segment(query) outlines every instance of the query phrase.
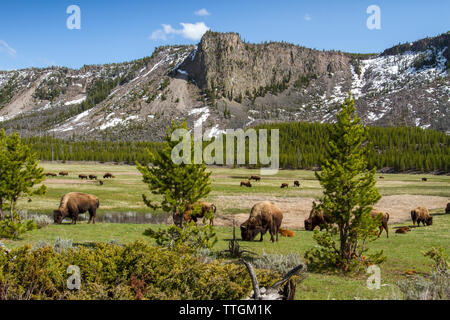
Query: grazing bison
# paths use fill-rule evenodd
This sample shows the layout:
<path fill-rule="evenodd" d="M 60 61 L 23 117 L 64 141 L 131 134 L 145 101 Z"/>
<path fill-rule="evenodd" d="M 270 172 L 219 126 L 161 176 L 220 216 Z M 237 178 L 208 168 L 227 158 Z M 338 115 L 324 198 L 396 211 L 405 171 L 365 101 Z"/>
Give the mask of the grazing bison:
<path fill-rule="evenodd" d="M 88 177 L 89 176 L 82 174 L 81 173 L 78 177 L 83 180 L 84 179 L 86 179 L 87 181 Z"/>
<path fill-rule="evenodd" d="M 305 230 L 313 231 L 316 226 L 319 226 L 320 230 L 322 227 L 330 222 L 326 217 L 322 211 L 317 208 L 313 208 L 310 212 L 310 216 L 304 222 Z M 370 215 L 374 218 L 381 214 L 382 214 L 380 229 L 378 236 L 379 238 L 384 228 L 389 238 L 388 231 L 388 227 L 389 215 L 387 212 L 383 212 L 373 209 Z"/>
<path fill-rule="evenodd" d="M 386 212 L 384 212 L 374 209 L 371 212 L 372 219 L 373 218 L 375 218 L 379 216 L 380 215 L 382 215 L 381 222 L 379 229 L 380 230 L 378 236 L 379 238 L 382 232 L 384 228 L 385 231 L 386 229 L 387 239 L 389 236 L 388 223 L 390 215 Z"/>
<path fill-rule="evenodd" d="M 312 231 L 313 231 L 316 226 L 318 226 L 322 231 L 322 226 L 327 224 L 328 222 L 324 216 L 323 211 L 316 208 L 313 208 L 310 212 L 310 213 L 309 217 L 305 220 L 304 219 L 304 224 L 305 230 Z"/>
<path fill-rule="evenodd" d="M 384 179 L 384 176 L 380 176 L 379 179 Z"/>
<path fill-rule="evenodd" d="M 280 234 L 285 237 L 294 237 L 294 232 L 290 230 L 281 228 L 280 227 L 279 232 Z"/>
<path fill-rule="evenodd" d="M 261 177 L 260 176 L 252 175 L 249 180 L 251 180 L 260 181 L 261 179 Z"/>
<path fill-rule="evenodd" d="M 51 172 L 44 174 L 48 177 L 49 176 L 55 177 L 58 175 L 55 173 L 49 173 Z"/>
<path fill-rule="evenodd" d="M 109 178 L 113 178 L 114 176 L 110 173 L 104 173 L 106 174 L 102 177 L 105 179 Z"/>
<path fill-rule="evenodd" d="M 99 180 L 98 183 L 99 181 L 99 185 L 103 185 L 104 184 L 103 180 Z"/>
<path fill-rule="evenodd" d="M 256 204 L 252 207 L 250 215 L 247 221 L 246 221 L 240 225 L 242 240 L 246 241 L 250 241 L 254 239 L 257 234 L 260 233 L 261 237 L 259 241 L 263 241 L 263 235 L 269 230 L 271 237 L 271 241 L 275 243 L 274 236 L 276 236 L 276 241 L 278 241 L 278 235 L 280 227 L 282 222 L 283 216 L 282 210 L 274 203 L 270 201 L 264 201 Z"/>
<path fill-rule="evenodd" d="M 417 225 L 420 226 L 420 221 L 424 225 L 432 225 L 432 221 L 433 219 L 430 215 L 428 209 L 424 207 L 418 207 L 411 211 L 411 217 L 414 226 L 417 221 Z"/>
<path fill-rule="evenodd" d="M 410 227 L 400 227 L 402 228 L 398 228 L 396 231 L 396 233 L 403 234 L 405 234 L 411 230 Z"/>
<path fill-rule="evenodd" d="M 88 223 L 93 222 L 95 225 L 96 215 L 96 211 L 99 206 L 99 201 L 97 197 L 93 195 L 82 193 L 77 192 L 73 192 L 64 195 L 61 200 L 60 205 L 58 210 L 54 210 L 54 224 L 61 224 L 63 220 L 67 217 L 72 219 L 72 224 L 76 224 L 79 215 L 88 211 L 90 216 Z"/>
<path fill-rule="evenodd" d="M 422 181 L 427 181 L 427 178 L 424 177 L 423 176 Z"/>
<path fill-rule="evenodd" d="M 95 175 L 91 175 L 93 174 L 89 175 L 89 179 L 93 180 L 97 180 L 97 176 Z"/>
<path fill-rule="evenodd" d="M 297 180 L 295 180 L 294 183 L 294 187 L 300 187 L 300 182 Z"/>
<path fill-rule="evenodd" d="M 199 205 L 199 203 L 197 202 L 193 204 L 195 205 L 188 205 L 183 215 L 185 221 L 187 222 L 194 221 L 196 224 L 198 218 L 202 218 L 204 217 L 206 213 L 211 212 L 214 214 L 216 213 L 216 207 L 214 204 L 207 202 L 200 202 L 201 204 L 201 211 L 199 214 L 195 215 L 191 215 L 191 213 L 194 208 L 195 207 Z M 210 221 L 210 225 L 214 225 L 214 219 L 213 217 Z"/>
<path fill-rule="evenodd" d="M 288 188 L 288 184 L 286 183 L 282 183 L 281 186 L 281 188 Z"/>
<path fill-rule="evenodd" d="M 248 187 L 252 187 L 251 183 L 249 182 L 251 181 L 241 181 L 240 185 L 241 187 L 244 186 Z"/>
<path fill-rule="evenodd" d="M 450 203 L 447 203 L 445 211 L 446 214 L 450 213 Z"/>
<path fill-rule="evenodd" d="M 67 176 L 70 174 L 66 171 L 62 171 L 58 173 L 60 174 L 58 175 L 63 176 Z"/>

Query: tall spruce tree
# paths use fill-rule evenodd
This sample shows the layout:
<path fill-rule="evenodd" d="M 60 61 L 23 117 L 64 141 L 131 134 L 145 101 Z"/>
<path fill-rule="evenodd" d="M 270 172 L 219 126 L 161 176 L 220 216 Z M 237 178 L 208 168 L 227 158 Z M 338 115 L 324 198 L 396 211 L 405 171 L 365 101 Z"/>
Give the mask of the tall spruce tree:
<path fill-rule="evenodd" d="M 350 95 L 343 104 L 341 110 L 337 115 L 337 122 L 332 128 L 330 133 L 326 157 L 321 165 L 322 169 L 321 173 L 315 173 L 324 191 L 318 206 L 323 212 L 329 223 L 325 232 L 316 232 L 314 236 L 321 249 L 313 249 L 308 253 L 309 257 L 319 259 L 323 266 L 339 268 L 347 272 L 362 261 L 367 260 L 366 253 L 367 249 L 366 245 L 367 241 L 376 239 L 374 231 L 381 221 L 370 216 L 371 210 L 381 197 L 375 186 L 375 178 L 376 168 L 368 170 L 367 154 L 372 146 L 368 143 L 368 132 L 356 114 L 353 100 Z M 382 251 L 371 256 L 376 263 L 383 261 Z"/>
<path fill-rule="evenodd" d="M 171 127 L 167 131 L 165 139 L 164 147 L 154 152 L 147 151 L 149 161 L 151 165 L 142 165 L 136 161 L 137 169 L 142 173 L 144 182 L 148 185 L 150 192 L 154 195 L 162 195 L 160 205 L 143 195 L 143 200 L 147 206 L 153 209 L 162 208 L 164 211 L 172 213 L 174 224 L 179 227 L 182 227 L 183 221 L 183 214 L 188 204 L 193 204 L 200 199 L 205 197 L 211 192 L 210 179 L 211 172 L 207 172 L 207 168 L 205 164 L 184 163 L 176 164 L 172 158 L 172 151 L 179 142 L 171 140 L 172 133 L 178 129 L 187 129 L 187 123 L 177 124 L 173 122 Z M 193 142 L 190 142 L 191 150 L 193 150 Z"/>
<path fill-rule="evenodd" d="M 16 132 L 8 137 L 3 129 L 0 132 L 0 221 L 3 217 L 3 209 L 7 206 L 10 212 L 10 218 L 13 218 L 17 201 L 22 197 L 30 197 L 34 195 L 41 195 L 46 193 L 46 186 L 42 185 L 38 188 L 32 188 L 45 180 L 44 169 L 40 167 L 36 154 L 32 152 L 30 146 L 22 143 L 20 137 Z"/>

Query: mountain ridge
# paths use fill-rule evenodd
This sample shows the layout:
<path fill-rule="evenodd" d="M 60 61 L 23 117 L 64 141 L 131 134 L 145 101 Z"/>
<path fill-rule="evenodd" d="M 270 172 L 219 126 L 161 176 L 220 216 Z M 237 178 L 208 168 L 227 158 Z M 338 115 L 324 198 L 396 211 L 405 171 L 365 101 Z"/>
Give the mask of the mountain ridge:
<path fill-rule="evenodd" d="M 355 98 L 357 111 L 365 124 L 386 126 L 391 125 L 404 125 L 448 131 L 450 44 L 450 33 L 391 47 L 376 55 L 358 54 L 311 49 L 283 42 L 252 44 L 242 41 L 237 33 L 220 33 L 208 31 L 197 46 L 182 45 L 157 47 L 151 56 L 129 62 L 100 65 L 86 65 L 79 69 L 57 67 L 40 69 L 32 68 L 13 71 L 0 71 L 0 126 L 8 131 L 19 131 L 26 136 L 50 134 L 62 138 L 77 136 L 98 139 L 125 140 L 161 140 L 170 121 L 187 119 L 190 127 L 201 123 L 211 137 L 227 128 L 240 128 L 260 123 L 282 121 L 333 122 L 339 105 L 350 91 Z"/>

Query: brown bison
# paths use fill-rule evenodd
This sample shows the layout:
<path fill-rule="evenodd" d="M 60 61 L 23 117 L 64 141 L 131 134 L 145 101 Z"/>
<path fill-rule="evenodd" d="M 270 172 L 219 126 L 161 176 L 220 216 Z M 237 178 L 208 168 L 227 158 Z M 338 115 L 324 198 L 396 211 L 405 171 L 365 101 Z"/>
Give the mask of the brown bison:
<path fill-rule="evenodd" d="M 381 220 L 381 224 L 379 227 L 379 232 L 378 236 L 379 238 L 382 232 L 384 228 L 385 231 L 386 229 L 387 239 L 389 236 L 388 224 L 389 218 L 389 213 L 380 211 L 375 209 L 374 208 L 371 212 L 372 219 L 377 217 L 380 215 L 382 215 Z"/>
<path fill-rule="evenodd" d="M 63 220 L 67 217 L 72 219 L 72 224 L 76 224 L 79 215 L 88 211 L 90 216 L 88 223 L 93 222 L 95 225 L 96 215 L 96 211 L 99 206 L 99 201 L 97 197 L 93 195 L 82 193 L 77 192 L 73 192 L 64 195 L 61 199 L 60 205 L 58 210 L 54 210 L 54 224 L 61 224 Z"/>
<path fill-rule="evenodd" d="M 384 179 L 384 176 L 380 176 L 379 179 Z"/>
<path fill-rule="evenodd" d="M 305 230 L 312 231 L 317 225 L 321 229 L 330 222 L 324 215 L 323 211 L 317 208 L 313 208 L 310 212 L 310 216 L 304 222 Z M 382 214 L 381 224 L 379 228 L 380 230 L 378 236 L 379 238 L 384 228 L 389 238 L 388 231 L 388 227 L 389 215 L 387 212 L 383 212 L 373 209 L 370 215 L 374 218 L 381 214 Z"/>
<path fill-rule="evenodd" d="M 446 214 L 450 213 L 450 203 L 447 203 L 445 211 Z"/>
<path fill-rule="evenodd" d="M 395 233 L 404 234 L 405 234 L 411 230 L 411 228 L 409 227 L 400 227 L 402 228 L 398 228 Z"/>
<path fill-rule="evenodd" d="M 261 179 L 261 177 L 260 176 L 252 175 L 249 180 L 250 181 L 251 180 L 260 181 Z"/>
<path fill-rule="evenodd" d="M 84 179 L 86 179 L 87 181 L 88 177 L 89 176 L 82 174 L 81 173 L 78 177 L 83 180 Z"/>
<path fill-rule="evenodd" d="M 420 226 L 420 221 L 424 225 L 432 225 L 432 221 L 433 219 L 430 215 L 428 209 L 424 207 L 418 207 L 411 211 L 411 218 L 413 222 L 413 225 L 415 225 L 417 221 L 417 225 Z"/>
<path fill-rule="evenodd" d="M 294 183 L 294 187 L 300 187 L 300 182 L 297 180 L 295 180 Z"/>
<path fill-rule="evenodd" d="M 285 237 L 294 237 L 294 232 L 290 230 L 281 228 L 280 227 L 279 232 L 280 234 Z"/>
<path fill-rule="evenodd" d="M 310 213 L 309 217 L 305 220 L 304 219 L 304 224 L 305 230 L 312 231 L 313 231 L 316 226 L 318 226 L 322 231 L 322 227 L 328 223 L 328 222 L 324 216 L 323 211 L 316 208 L 313 208 L 310 212 Z"/>
<path fill-rule="evenodd" d="M 62 171 L 58 173 L 60 174 L 58 175 L 63 176 L 67 176 L 70 174 L 66 171 Z"/>
<path fill-rule="evenodd" d="M 99 180 L 98 183 L 99 181 L 99 185 L 103 185 L 104 184 L 103 180 Z"/>
<path fill-rule="evenodd" d="M 199 205 L 199 203 L 197 202 L 193 204 L 195 205 L 188 205 L 186 210 L 183 215 L 185 221 L 187 222 L 194 221 L 196 224 L 198 218 L 202 218 L 204 217 L 206 213 L 211 212 L 214 214 L 216 213 L 216 207 L 214 204 L 207 202 L 200 202 L 201 204 L 201 211 L 199 214 L 195 215 L 191 215 L 191 213 L 194 208 L 195 207 Z M 210 225 L 214 225 L 214 219 L 213 217 L 210 221 Z"/>
<path fill-rule="evenodd" d="M 281 186 L 281 188 L 288 188 L 289 185 L 286 183 L 282 183 Z"/>
<path fill-rule="evenodd" d="M 252 207 L 250 215 L 247 221 L 246 221 L 240 225 L 242 240 L 247 241 L 252 241 L 259 232 L 262 235 L 259 241 L 263 241 L 263 235 L 269 230 L 271 237 L 271 241 L 275 243 L 274 236 L 276 236 L 276 241 L 278 241 L 278 235 L 280 227 L 282 222 L 283 216 L 282 210 L 274 203 L 270 201 L 264 201 L 256 204 Z"/>
<path fill-rule="evenodd" d="M 425 181 L 426 183 L 427 179 L 428 178 L 423 177 L 422 180 L 423 181 Z"/>
<path fill-rule="evenodd" d="M 104 173 L 106 174 L 102 177 L 105 179 L 109 178 L 113 178 L 114 176 L 110 173 Z"/>
<path fill-rule="evenodd" d="M 93 174 L 89 175 L 89 179 L 92 180 L 97 180 L 97 176 L 95 175 L 91 175 Z"/>
<path fill-rule="evenodd" d="M 48 176 L 55 177 L 58 175 L 55 173 L 49 173 L 51 172 L 45 174 L 48 178 Z"/>
<path fill-rule="evenodd" d="M 249 182 L 251 181 L 241 181 L 240 185 L 241 187 L 244 186 L 248 187 L 252 187 L 251 183 Z"/>

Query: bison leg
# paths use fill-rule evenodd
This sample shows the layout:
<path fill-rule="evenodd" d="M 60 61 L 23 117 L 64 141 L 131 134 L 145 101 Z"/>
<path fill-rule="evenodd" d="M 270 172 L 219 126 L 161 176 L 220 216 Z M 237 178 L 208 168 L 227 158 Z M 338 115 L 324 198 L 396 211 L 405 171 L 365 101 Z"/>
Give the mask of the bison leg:
<path fill-rule="evenodd" d="M 389 237 L 389 235 L 388 226 L 386 222 L 383 226 L 386 231 L 387 237 L 388 239 Z"/>
<path fill-rule="evenodd" d="M 93 224 L 95 224 L 96 212 L 96 210 L 89 210 L 90 217 L 89 218 L 88 224 L 92 223 L 91 222 L 92 220 Z"/>

